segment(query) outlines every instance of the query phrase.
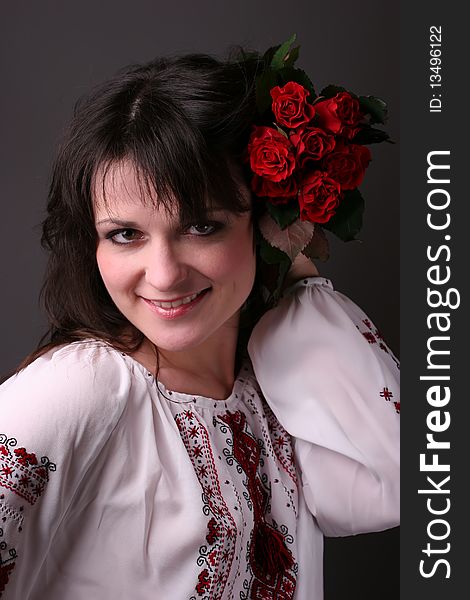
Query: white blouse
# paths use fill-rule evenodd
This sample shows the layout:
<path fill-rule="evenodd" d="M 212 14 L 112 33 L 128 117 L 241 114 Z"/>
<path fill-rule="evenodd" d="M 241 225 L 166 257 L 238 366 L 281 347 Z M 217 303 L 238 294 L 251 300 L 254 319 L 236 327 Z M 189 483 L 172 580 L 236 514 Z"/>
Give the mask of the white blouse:
<path fill-rule="evenodd" d="M 4 600 L 151 600 L 275 599 L 318 600 L 323 597 L 322 570 L 323 534 L 338 536 L 389 528 L 398 524 L 399 497 L 398 363 L 367 315 L 323 278 L 315 276 L 292 285 L 278 306 L 264 315 L 256 326 L 249 343 L 250 359 L 242 368 L 230 396 L 223 401 L 166 390 L 139 362 L 98 340 L 89 340 L 65 345 L 42 356 L 0 387 L 0 597 Z"/>

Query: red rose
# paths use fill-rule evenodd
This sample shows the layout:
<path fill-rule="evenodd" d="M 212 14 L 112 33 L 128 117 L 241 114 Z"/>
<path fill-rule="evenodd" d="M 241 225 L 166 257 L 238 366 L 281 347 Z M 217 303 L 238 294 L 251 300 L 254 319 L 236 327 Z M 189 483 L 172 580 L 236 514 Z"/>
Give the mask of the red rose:
<path fill-rule="evenodd" d="M 278 182 L 290 176 L 295 168 L 295 159 L 291 148 L 291 144 L 287 138 L 276 130 L 272 128 L 264 126 L 255 126 L 250 138 L 247 150 L 249 155 L 250 165 L 253 172 L 274 182 Z"/>
<path fill-rule="evenodd" d="M 354 189 L 360 185 L 362 181 L 367 167 L 371 159 L 371 154 L 368 148 L 362 145 L 352 144 L 347 145 L 342 144 L 336 146 L 335 150 L 324 158 L 322 163 L 322 167 L 328 174 L 332 178 L 339 182 L 343 190 Z"/>
<path fill-rule="evenodd" d="M 333 133 L 343 133 L 347 134 L 351 128 L 355 128 L 358 124 L 362 116 L 360 109 L 359 101 L 351 96 L 348 92 L 340 92 L 332 98 L 321 101 L 315 104 L 318 125 L 323 128 Z"/>
<path fill-rule="evenodd" d="M 292 198 L 297 196 L 298 187 L 295 179 L 291 177 L 279 182 L 270 181 L 257 175 L 254 175 L 251 184 L 251 188 L 256 195 L 262 197 L 267 197 L 272 204 L 285 204 Z"/>
<path fill-rule="evenodd" d="M 330 174 L 320 171 L 314 171 L 307 176 L 301 183 L 299 196 L 300 214 L 300 219 L 306 221 L 322 223 L 327 223 L 335 213 L 340 201 L 341 188 L 338 182 L 328 176 Z"/>
<path fill-rule="evenodd" d="M 292 81 L 287 83 L 283 88 L 277 86 L 271 89 L 270 93 L 273 100 L 272 109 L 278 123 L 289 128 L 295 128 L 310 121 L 316 113 L 314 107 L 306 102 L 306 97 L 311 93 L 301 85 Z"/>
<path fill-rule="evenodd" d="M 355 127 L 344 126 L 341 131 L 341 135 L 343 136 L 348 140 L 352 140 L 361 129 L 361 126 Z"/>
<path fill-rule="evenodd" d="M 354 98 L 347 92 L 342 92 L 335 95 L 337 106 L 337 114 L 345 126 L 353 127 L 358 124 L 362 116 L 360 110 L 360 105 L 358 99 Z"/>
<path fill-rule="evenodd" d="M 328 134 L 322 129 L 315 127 L 308 127 L 292 134 L 290 138 L 294 145 L 296 150 L 297 161 L 299 162 L 302 168 L 307 160 L 319 160 L 334 149 L 336 143 L 333 135 Z"/>

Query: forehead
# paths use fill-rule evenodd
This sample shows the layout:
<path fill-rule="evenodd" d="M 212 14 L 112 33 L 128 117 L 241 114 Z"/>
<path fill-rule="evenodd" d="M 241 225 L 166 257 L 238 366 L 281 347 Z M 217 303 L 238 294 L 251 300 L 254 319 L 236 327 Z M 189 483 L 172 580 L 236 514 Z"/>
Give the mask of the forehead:
<path fill-rule="evenodd" d="M 156 194 L 151 185 L 140 176 L 137 170 L 130 160 L 115 162 L 98 168 L 93 180 L 92 193 L 95 211 L 107 210 L 119 207 L 127 204 L 130 205 L 136 204 L 151 205 L 155 206 L 156 202 Z"/>

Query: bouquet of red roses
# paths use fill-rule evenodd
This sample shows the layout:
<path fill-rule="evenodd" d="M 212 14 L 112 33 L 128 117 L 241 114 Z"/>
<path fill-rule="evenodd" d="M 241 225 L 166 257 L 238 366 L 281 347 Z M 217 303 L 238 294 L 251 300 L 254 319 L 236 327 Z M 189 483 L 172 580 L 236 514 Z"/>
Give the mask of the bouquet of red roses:
<path fill-rule="evenodd" d="M 362 181 L 372 156 L 366 144 L 390 141 L 387 133 L 372 126 L 377 123 L 384 123 L 387 115 L 386 105 L 381 99 L 371 96 L 358 96 L 337 85 L 329 85 L 317 95 L 310 80 L 304 71 L 293 66 L 299 55 L 299 47 L 290 48 L 296 37 L 294 34 L 286 43 L 269 49 L 263 57 L 266 67 L 257 78 L 256 98 L 259 118 L 253 127 L 246 151 L 245 160 L 251 172 L 251 189 L 264 208 L 258 222 L 258 241 L 261 258 L 265 263 L 277 266 L 277 273 L 269 291 L 277 301 L 285 275 L 294 259 L 301 252 L 312 259 L 326 260 L 328 256 L 328 244 L 323 229 L 329 230 L 344 241 L 354 240 L 362 225 L 364 202 L 358 188 Z"/>

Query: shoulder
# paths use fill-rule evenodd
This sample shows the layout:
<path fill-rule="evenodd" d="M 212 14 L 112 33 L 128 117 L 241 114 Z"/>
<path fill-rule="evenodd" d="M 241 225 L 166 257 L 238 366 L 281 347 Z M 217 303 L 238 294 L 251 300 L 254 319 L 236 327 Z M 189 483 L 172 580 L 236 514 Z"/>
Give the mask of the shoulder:
<path fill-rule="evenodd" d="M 54 385 L 67 386 L 71 385 L 76 393 L 95 394 L 109 396 L 110 391 L 119 395 L 128 390 L 131 383 L 131 373 L 124 355 L 108 344 L 99 340 L 90 339 L 69 344 L 44 355 L 44 362 L 37 366 L 38 370 L 54 376 Z"/>
<path fill-rule="evenodd" d="M 12 582 L 13 590 L 22 589 L 31 560 L 39 560 L 50 544 L 50 537 L 70 505 L 85 476 L 99 458 L 120 422 L 132 392 L 135 378 L 131 367 L 124 356 L 107 344 L 94 340 L 87 340 L 54 348 L 40 357 L 0 386 L 0 510 L 5 515 L 0 532 L 4 544 L 17 564 Z M 30 549 L 35 548 L 33 558 Z M 17 597 L 26 597 L 22 592 Z"/>
<path fill-rule="evenodd" d="M 123 356 L 114 348 L 102 341 L 93 339 L 89 339 L 68 344 L 54 348 L 42 355 L 17 374 L 12 376 L 0 386 L 0 397 L 10 394 L 12 390 L 19 391 L 26 391 L 30 395 L 42 391 L 39 384 L 46 384 L 48 394 L 57 390 L 77 395 L 92 391 L 98 392 L 103 388 L 107 388 L 110 384 L 112 389 L 117 389 L 129 379 L 130 373 Z"/>
<path fill-rule="evenodd" d="M 257 329 L 268 332 L 277 321 L 288 321 L 289 325 L 300 323 L 304 326 L 307 318 L 309 329 L 323 322 L 335 323 L 335 327 L 342 325 L 346 330 L 351 327 L 357 329 L 356 324 L 366 318 L 365 313 L 347 296 L 334 289 L 331 280 L 318 276 L 312 276 L 298 281 L 286 289 L 277 306 L 267 311 L 261 318 L 257 325 Z"/>
<path fill-rule="evenodd" d="M 276 307 L 266 312 L 255 326 L 248 344 L 248 350 L 256 371 L 258 365 L 267 365 L 275 369 L 294 362 L 319 370 L 326 368 L 329 374 L 336 365 L 342 371 L 346 363 L 353 365 L 357 368 L 361 365 L 367 373 L 375 363 L 378 369 L 382 369 L 382 362 L 395 371 L 398 362 L 378 330 L 361 308 L 345 295 L 335 290 L 330 280 L 323 277 L 310 277 L 299 281 L 285 291 L 284 296 Z M 378 362 L 373 358 L 380 358 Z"/>
<path fill-rule="evenodd" d="M 306 333 L 306 329 L 311 332 L 313 328 L 318 333 L 319 324 L 329 321 L 343 321 L 343 325 L 348 325 L 345 318 L 348 308 L 348 304 L 354 304 L 334 289 L 330 280 L 323 277 L 313 276 L 298 281 L 285 290 L 282 297 L 277 305 L 266 312 L 257 323 L 254 329 L 249 346 L 274 340 L 279 341 L 285 334 L 289 337 L 293 334 Z"/>
<path fill-rule="evenodd" d="M 110 432 L 119 419 L 123 411 L 132 386 L 132 375 L 124 356 L 110 346 L 98 340 L 86 340 L 54 348 L 37 359 L 17 374 L 11 377 L 0 386 L 0 420 L 2 424 L 0 434 L 38 438 L 54 432 L 61 437 L 81 431 L 94 429 L 100 436 Z"/>

